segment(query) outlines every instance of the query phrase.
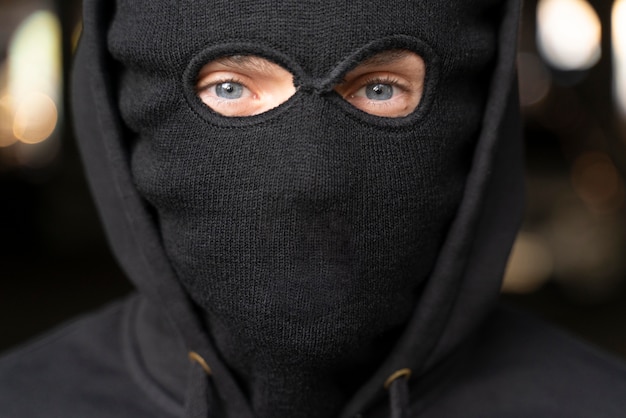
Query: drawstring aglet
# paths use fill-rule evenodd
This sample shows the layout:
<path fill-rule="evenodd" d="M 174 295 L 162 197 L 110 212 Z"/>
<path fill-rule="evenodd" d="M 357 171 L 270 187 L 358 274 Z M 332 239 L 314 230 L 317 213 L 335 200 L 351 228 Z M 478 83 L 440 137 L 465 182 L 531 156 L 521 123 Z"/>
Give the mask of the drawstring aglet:
<path fill-rule="evenodd" d="M 188 354 L 188 358 L 193 362 L 198 363 L 206 373 L 209 377 L 213 374 L 211 369 L 204 359 L 197 353 L 191 350 Z"/>
<path fill-rule="evenodd" d="M 411 370 L 407 368 L 396 371 L 391 375 L 390 375 L 384 384 L 384 388 L 389 391 L 390 409 L 390 418 L 408 418 L 409 397 L 408 384 L 411 374 Z"/>

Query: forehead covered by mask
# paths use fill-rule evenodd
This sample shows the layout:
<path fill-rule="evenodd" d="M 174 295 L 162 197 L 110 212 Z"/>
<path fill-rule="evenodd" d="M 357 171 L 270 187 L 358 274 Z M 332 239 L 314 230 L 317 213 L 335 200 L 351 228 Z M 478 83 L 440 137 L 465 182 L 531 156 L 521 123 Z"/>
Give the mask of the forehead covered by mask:
<path fill-rule="evenodd" d="M 501 3 L 495 0 L 455 1 L 372 1 L 350 2 L 315 1 L 172 1 L 118 1 L 109 43 L 117 56 L 154 73 L 168 72 L 171 76 L 205 48 L 212 45 L 218 46 L 231 42 L 253 42 L 252 47 L 260 53 L 263 46 L 277 49 L 303 68 L 308 76 L 323 80 L 346 58 L 372 41 L 399 34 L 414 36 L 434 48 L 444 60 L 444 64 L 474 71 L 493 52 L 495 23 Z"/>
<path fill-rule="evenodd" d="M 293 405 L 299 405 L 305 416 L 334 414 L 357 383 L 335 378 L 348 369 L 374 370 L 413 311 L 421 289 L 427 281 L 460 202 L 482 118 L 494 58 L 497 23 L 491 19 L 499 2 L 485 1 L 306 2 L 119 1 L 109 32 L 109 50 L 122 67 L 117 77 L 120 113 L 130 132 L 131 167 L 138 190 L 154 210 L 163 245 L 179 281 L 202 310 L 218 350 L 249 391 L 254 410 L 261 416 L 294 416 Z M 287 102 L 263 114 L 247 117 L 223 117 L 205 106 L 195 94 L 194 83 L 202 65 L 222 56 L 261 55 L 292 72 L 297 91 Z M 416 110 L 402 119 L 373 116 L 355 109 L 332 90 L 350 70 L 379 51 L 404 48 L 420 55 L 426 64 L 425 92 Z"/>

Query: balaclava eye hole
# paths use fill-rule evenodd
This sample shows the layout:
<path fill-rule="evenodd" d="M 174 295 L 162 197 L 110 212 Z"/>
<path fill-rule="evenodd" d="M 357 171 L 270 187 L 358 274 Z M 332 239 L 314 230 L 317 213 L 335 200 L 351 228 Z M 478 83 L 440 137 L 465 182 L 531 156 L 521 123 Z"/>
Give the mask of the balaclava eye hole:
<path fill-rule="evenodd" d="M 293 76 L 290 72 L 279 65 L 264 58 L 253 55 L 233 55 L 218 58 L 204 65 L 197 76 L 196 91 L 198 96 L 206 106 L 218 114 L 229 117 L 238 116 L 252 116 L 266 112 L 282 104 L 295 94 L 296 88 L 293 82 Z"/>
<path fill-rule="evenodd" d="M 183 83 L 187 100 L 196 113 L 204 119 L 217 125 L 234 127 L 262 122 L 282 112 L 299 101 L 302 95 L 315 94 L 336 105 L 349 116 L 371 124 L 386 127 L 413 126 L 423 115 L 432 97 L 437 71 L 437 60 L 431 49 L 417 38 L 401 35 L 377 40 L 362 47 L 343 59 L 324 78 L 314 78 L 304 72 L 301 67 L 287 56 L 270 47 L 260 48 L 258 44 L 253 49 L 245 43 L 229 43 L 207 48 L 193 59 L 185 72 Z"/>
<path fill-rule="evenodd" d="M 391 49 L 378 52 L 361 62 L 348 72 L 343 79 L 334 89 L 344 100 L 356 108 L 368 114 L 381 117 L 396 118 L 405 117 L 411 114 L 418 106 L 423 92 L 426 69 L 423 58 L 416 53 L 406 49 Z"/>
<path fill-rule="evenodd" d="M 231 55 L 216 59 L 204 65 L 198 75 L 196 85 L 197 94 L 204 104 L 217 113 L 226 116 L 253 116 L 274 108 L 288 100 L 296 91 L 292 74 L 278 64 L 254 55 Z M 366 113 L 384 117 L 403 117 L 413 112 L 419 103 L 423 92 L 425 72 L 424 60 L 414 52 L 403 49 L 394 49 L 381 51 L 357 65 L 333 89 L 347 102 Z"/>

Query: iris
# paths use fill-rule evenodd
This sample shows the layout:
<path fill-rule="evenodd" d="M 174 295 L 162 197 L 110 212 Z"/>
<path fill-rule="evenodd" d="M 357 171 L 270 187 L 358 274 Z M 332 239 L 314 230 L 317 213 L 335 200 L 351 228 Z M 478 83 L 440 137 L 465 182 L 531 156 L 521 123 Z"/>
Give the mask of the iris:
<path fill-rule="evenodd" d="M 393 87 L 388 84 L 382 84 L 374 84 L 366 86 L 365 92 L 367 99 L 378 100 L 390 100 L 393 96 Z"/>
<path fill-rule="evenodd" d="M 241 84 L 232 82 L 224 82 L 215 86 L 215 90 L 216 96 L 224 99 L 228 99 L 232 100 L 234 99 L 238 99 L 242 97 L 244 88 Z"/>

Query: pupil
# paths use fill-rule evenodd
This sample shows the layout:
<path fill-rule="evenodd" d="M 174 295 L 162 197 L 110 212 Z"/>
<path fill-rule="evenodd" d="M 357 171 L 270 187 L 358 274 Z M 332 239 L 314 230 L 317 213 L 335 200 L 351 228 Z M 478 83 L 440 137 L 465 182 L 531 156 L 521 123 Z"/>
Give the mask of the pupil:
<path fill-rule="evenodd" d="M 243 87 L 241 84 L 229 82 L 225 82 L 215 86 L 215 91 L 217 96 L 221 98 L 230 99 L 238 99 L 242 97 L 243 93 Z"/>
<path fill-rule="evenodd" d="M 393 96 L 393 87 L 388 84 L 374 84 L 366 87 L 366 97 L 373 100 L 390 100 Z"/>

